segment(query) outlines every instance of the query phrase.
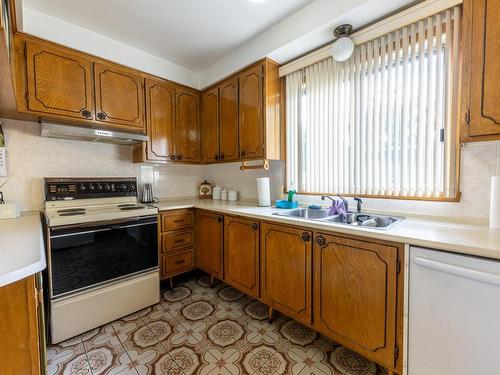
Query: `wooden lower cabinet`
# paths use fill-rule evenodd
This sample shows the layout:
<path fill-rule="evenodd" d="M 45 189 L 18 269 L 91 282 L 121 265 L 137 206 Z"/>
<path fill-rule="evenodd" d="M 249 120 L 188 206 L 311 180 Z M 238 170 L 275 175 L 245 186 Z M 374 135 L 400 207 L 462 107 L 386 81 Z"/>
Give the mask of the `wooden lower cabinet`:
<path fill-rule="evenodd" d="M 198 210 L 196 214 L 196 263 L 197 267 L 214 276 L 221 279 L 223 278 L 223 228 L 224 230 L 223 216 L 216 213 Z"/>
<path fill-rule="evenodd" d="M 42 307 L 42 297 L 36 285 L 36 274 L 0 288 L 0 314 L 1 318 L 0 325 L 0 374 L 5 375 L 33 375 L 41 373 L 41 360 L 43 351 L 41 347 L 44 337 L 40 338 L 40 334 L 44 330 L 39 327 L 39 311 Z"/>
<path fill-rule="evenodd" d="M 260 272 L 259 267 L 259 222 L 254 220 L 229 216 L 226 216 L 224 226 L 224 280 L 229 284 L 251 296 L 258 298 L 260 296 L 259 279 Z"/>
<path fill-rule="evenodd" d="M 261 286 L 262 300 L 274 308 L 297 320 L 308 324 L 312 324 L 312 232 L 307 230 L 279 225 L 265 223 L 261 224 Z"/>
<path fill-rule="evenodd" d="M 314 320 L 313 327 L 320 332 L 363 355 L 390 368 L 395 367 L 396 348 L 398 247 L 384 244 L 369 242 L 325 234 L 316 234 L 314 248 L 314 285 Z"/>
<path fill-rule="evenodd" d="M 159 235 L 159 254 L 161 274 L 161 279 L 167 279 L 195 268 L 195 257 L 193 231 L 193 210 L 189 209 L 179 209 L 162 212 L 159 215 L 158 227 Z"/>

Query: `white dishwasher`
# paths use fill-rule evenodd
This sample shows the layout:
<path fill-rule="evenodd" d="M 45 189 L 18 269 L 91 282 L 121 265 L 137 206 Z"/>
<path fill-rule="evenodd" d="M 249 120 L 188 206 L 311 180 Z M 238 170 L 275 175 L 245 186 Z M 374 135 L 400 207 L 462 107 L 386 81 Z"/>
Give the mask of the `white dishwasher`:
<path fill-rule="evenodd" d="M 500 375 L 500 262 L 470 256 L 458 255 L 440 251 L 411 247 L 410 252 L 408 337 L 408 375 Z"/>

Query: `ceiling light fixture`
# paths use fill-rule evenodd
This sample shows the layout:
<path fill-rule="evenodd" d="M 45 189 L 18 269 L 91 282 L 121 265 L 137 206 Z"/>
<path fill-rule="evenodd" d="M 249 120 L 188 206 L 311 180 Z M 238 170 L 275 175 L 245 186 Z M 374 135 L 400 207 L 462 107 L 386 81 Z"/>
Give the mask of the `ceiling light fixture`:
<path fill-rule="evenodd" d="M 354 49 L 354 43 L 350 36 L 353 29 L 352 25 L 348 24 L 344 24 L 335 28 L 334 32 L 335 40 L 331 48 L 331 55 L 335 61 L 342 62 L 348 59 L 352 56 Z"/>

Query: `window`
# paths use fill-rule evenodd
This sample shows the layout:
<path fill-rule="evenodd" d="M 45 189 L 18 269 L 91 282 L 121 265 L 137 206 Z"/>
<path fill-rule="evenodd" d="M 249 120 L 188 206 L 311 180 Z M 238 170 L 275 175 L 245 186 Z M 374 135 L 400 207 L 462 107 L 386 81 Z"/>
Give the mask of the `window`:
<path fill-rule="evenodd" d="M 286 75 L 287 157 L 287 187 L 301 193 L 334 193 L 394 197 L 453 198 L 456 194 L 455 178 L 457 99 L 460 7 L 455 7 L 363 44 L 356 46 L 353 56 L 345 62 L 336 62 L 331 58 Z"/>

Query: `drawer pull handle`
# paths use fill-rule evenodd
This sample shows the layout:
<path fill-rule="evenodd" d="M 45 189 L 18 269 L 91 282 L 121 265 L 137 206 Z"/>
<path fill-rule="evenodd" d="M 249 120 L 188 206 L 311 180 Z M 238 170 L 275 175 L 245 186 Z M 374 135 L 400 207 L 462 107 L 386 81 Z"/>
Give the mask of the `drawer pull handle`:
<path fill-rule="evenodd" d="M 180 223 L 184 222 L 184 219 L 178 219 L 180 220 L 175 220 L 172 222 L 176 223 Z"/>
<path fill-rule="evenodd" d="M 177 243 L 181 243 L 185 241 L 185 239 L 177 239 L 173 242 Z"/>
<path fill-rule="evenodd" d="M 176 266 L 177 264 L 181 264 L 185 263 L 185 260 L 178 260 L 175 262 Z"/>

